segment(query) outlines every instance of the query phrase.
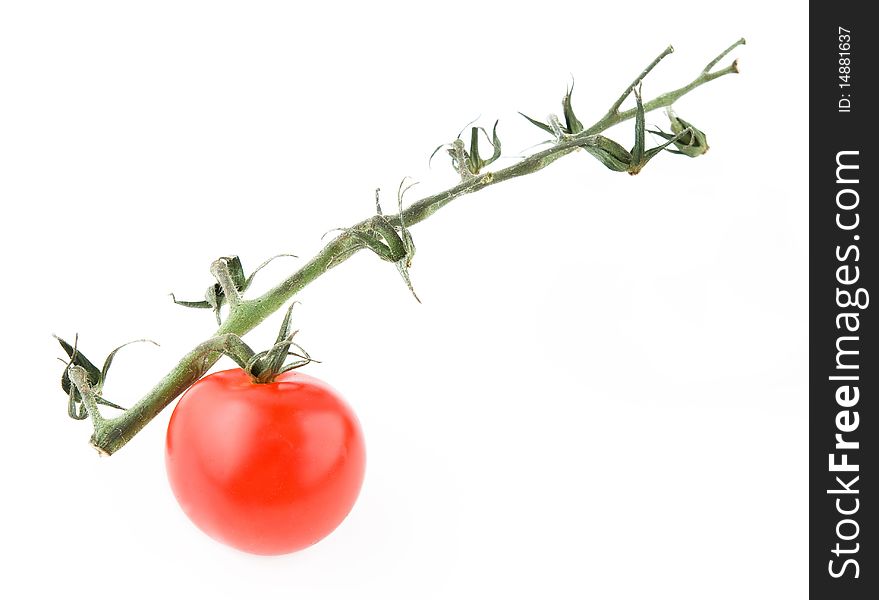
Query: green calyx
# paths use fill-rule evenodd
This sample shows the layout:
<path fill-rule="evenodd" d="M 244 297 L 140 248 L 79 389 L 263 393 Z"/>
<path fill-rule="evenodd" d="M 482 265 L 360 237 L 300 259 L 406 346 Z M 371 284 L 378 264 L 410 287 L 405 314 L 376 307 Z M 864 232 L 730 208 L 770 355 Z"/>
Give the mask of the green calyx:
<path fill-rule="evenodd" d="M 560 133 L 567 135 L 575 135 L 585 131 L 582 122 L 576 117 L 572 105 L 573 81 L 571 86 L 567 89 L 562 101 L 563 116 L 565 121 L 564 124 L 558 123 L 558 130 L 550 124 L 544 123 L 520 112 L 519 114 L 531 123 L 546 132 L 556 136 Z"/>
<path fill-rule="evenodd" d="M 641 92 L 641 84 L 640 82 L 631 89 L 636 101 L 635 128 L 635 143 L 631 151 L 627 151 L 619 143 L 600 135 L 596 136 L 592 144 L 582 146 L 588 152 L 608 168 L 614 171 L 627 172 L 632 175 L 638 174 L 650 160 L 670 145 L 679 141 L 681 137 L 688 134 L 690 130 L 688 129 L 670 137 L 665 143 L 650 149 L 646 149 L 645 122 L 645 112 Z"/>
<path fill-rule="evenodd" d="M 470 146 L 469 151 L 465 146 L 461 137 L 466 127 L 460 131 L 455 141 L 450 144 L 443 144 L 437 147 L 431 155 L 430 160 L 441 149 L 445 147 L 451 159 L 453 168 L 461 174 L 477 175 L 485 167 L 496 161 L 501 155 L 501 144 L 497 131 L 499 121 L 495 120 L 490 138 L 484 127 L 471 127 Z M 479 148 L 479 132 L 485 136 L 492 148 L 492 155 L 487 158 L 482 158 Z"/>
<path fill-rule="evenodd" d="M 664 144 L 651 148 L 646 148 L 645 106 L 642 100 L 641 89 L 643 79 L 659 62 L 662 58 L 672 52 L 669 46 L 641 75 L 627 91 L 614 103 L 607 116 L 618 119 L 622 102 L 631 94 L 635 96 L 635 143 L 631 150 L 626 150 L 620 143 L 601 135 L 585 137 L 581 147 L 612 171 L 638 174 L 651 159 L 672 144 L 678 149 L 669 152 L 695 157 L 705 153 L 708 147 L 704 133 L 677 116 L 669 109 L 668 114 L 673 132 L 650 131 L 666 140 Z M 521 113 L 528 121 L 542 130 L 553 135 L 557 144 L 586 132 L 582 122 L 577 118 L 572 105 L 573 83 L 562 99 L 563 124 L 556 115 L 550 115 L 547 124 Z M 720 58 L 744 41 L 740 40 L 705 68 L 706 74 Z M 734 62 L 730 68 L 734 73 L 736 66 Z"/>
<path fill-rule="evenodd" d="M 705 133 L 700 130 L 690 123 L 678 117 L 671 107 L 667 107 L 666 113 L 670 121 L 672 133 L 651 130 L 650 132 L 667 140 L 672 140 L 677 150 L 667 149 L 671 153 L 684 155 L 695 158 L 704 154 L 709 150 Z"/>
<path fill-rule="evenodd" d="M 250 275 L 246 276 L 241 262 L 238 256 L 221 257 L 218 261 L 223 261 L 231 283 L 238 294 L 243 294 L 251 285 L 257 273 L 278 257 L 297 257 L 292 254 L 281 254 L 270 258 L 258 266 Z M 177 300 L 174 294 L 170 294 L 173 302 L 179 305 L 192 308 L 210 308 L 214 313 L 219 326 L 221 322 L 220 309 L 228 302 L 227 294 L 221 282 L 218 281 L 207 288 L 204 301 L 185 301 Z"/>
<path fill-rule="evenodd" d="M 86 373 L 87 382 L 90 386 L 96 404 L 105 406 L 119 410 L 126 410 L 122 407 L 105 399 L 101 396 L 109 370 L 118 351 L 124 347 L 134 343 L 146 342 L 159 346 L 156 342 L 145 339 L 131 341 L 116 348 L 107 356 L 100 370 L 83 354 L 77 348 L 78 338 L 77 334 L 74 344 L 70 344 L 58 336 L 54 336 L 58 341 L 68 356 L 67 367 L 62 373 L 61 382 L 62 389 L 68 396 L 68 416 L 76 420 L 85 420 L 89 415 L 80 390 L 70 381 L 69 367 L 74 366 L 81 367 Z"/>
<path fill-rule="evenodd" d="M 388 217 L 383 214 L 380 199 L 380 189 L 375 190 L 375 204 L 376 214 L 365 222 L 359 227 L 345 230 L 359 242 L 359 247 L 368 248 L 380 258 L 395 265 L 404 282 L 416 301 L 421 302 L 413 287 L 409 273 L 415 253 L 415 246 L 414 241 L 406 225 L 403 215 L 403 195 L 418 182 L 408 183 L 405 177 L 400 183 L 397 194 L 399 225 L 394 225 Z"/>
<path fill-rule="evenodd" d="M 279 375 L 313 362 L 320 362 L 311 358 L 307 352 L 292 340 L 299 331 L 292 329 L 292 309 L 298 302 L 293 302 L 286 312 L 274 345 L 269 350 L 255 353 L 241 340 L 236 352 L 226 352 L 240 367 L 248 373 L 254 383 L 271 383 Z M 291 362 L 287 362 L 289 357 L 295 357 Z"/>

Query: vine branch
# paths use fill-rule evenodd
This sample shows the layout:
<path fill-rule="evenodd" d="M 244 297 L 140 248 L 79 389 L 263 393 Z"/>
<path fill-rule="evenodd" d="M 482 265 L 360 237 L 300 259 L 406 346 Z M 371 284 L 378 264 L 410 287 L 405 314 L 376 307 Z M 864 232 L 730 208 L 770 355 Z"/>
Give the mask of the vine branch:
<path fill-rule="evenodd" d="M 214 335 L 194 348 L 142 398 L 119 416 L 108 418 L 101 415 L 85 369 L 71 362 L 66 375 L 78 391 L 95 429 L 89 442 L 103 454 L 110 455 L 119 450 L 153 418 L 208 371 L 223 354 L 241 355 L 246 347 L 240 338 L 275 312 L 306 286 L 329 270 L 341 264 L 360 250 L 368 247 L 385 259 L 399 263 L 411 259 L 407 243 L 403 256 L 392 240 L 398 228 L 407 237 L 407 228 L 423 221 L 455 199 L 493 185 L 540 171 L 560 158 L 581 148 L 594 149 L 609 141 L 598 134 L 615 125 L 638 116 L 643 125 L 643 113 L 666 107 L 702 85 L 725 75 L 738 72 L 737 61 L 722 69 L 711 71 L 729 52 L 746 41 L 741 38 L 716 57 L 689 83 L 641 104 L 639 95 L 637 108 L 620 111 L 623 102 L 662 59 L 673 51 L 670 45 L 652 61 L 614 103 L 603 117 L 584 130 L 574 134 L 559 131 L 551 146 L 504 168 L 479 174 L 468 171 L 464 145 L 459 139 L 452 144 L 453 160 L 462 180 L 449 189 L 421 198 L 395 214 L 381 216 L 383 224 L 394 231 L 381 231 L 381 237 L 389 244 L 376 246 L 363 240 L 377 241 L 376 218 L 370 217 L 342 231 L 302 267 L 260 297 L 244 300 L 230 272 L 226 259 L 219 259 L 212 264 L 211 270 L 229 304 L 229 314 Z"/>

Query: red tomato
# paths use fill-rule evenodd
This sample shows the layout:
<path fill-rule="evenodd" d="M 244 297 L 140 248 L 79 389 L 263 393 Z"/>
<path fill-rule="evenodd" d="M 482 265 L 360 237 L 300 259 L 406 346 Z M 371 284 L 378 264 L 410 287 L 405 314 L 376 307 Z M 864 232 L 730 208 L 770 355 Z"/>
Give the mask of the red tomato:
<path fill-rule="evenodd" d="M 172 490 L 185 513 L 201 530 L 218 540 L 246 552 L 265 555 L 289 553 L 310 546 L 332 532 L 350 512 L 361 487 L 365 465 L 365 448 L 358 419 L 336 391 L 318 378 L 292 371 L 279 375 L 273 383 L 256 384 L 241 368 L 210 374 L 193 385 L 181 398 L 171 417 L 166 438 L 166 467 Z"/>

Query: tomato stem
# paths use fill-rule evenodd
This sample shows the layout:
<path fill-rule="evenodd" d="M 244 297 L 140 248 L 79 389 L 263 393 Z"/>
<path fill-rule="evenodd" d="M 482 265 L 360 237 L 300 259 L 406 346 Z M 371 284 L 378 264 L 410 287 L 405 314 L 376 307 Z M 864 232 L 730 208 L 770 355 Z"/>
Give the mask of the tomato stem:
<path fill-rule="evenodd" d="M 225 258 L 215 261 L 210 268 L 229 304 L 229 314 L 211 339 L 204 341 L 193 349 L 140 400 L 117 418 L 101 417 L 84 370 L 78 367 L 69 369 L 69 378 L 79 390 L 95 428 L 90 443 L 103 454 L 111 455 L 121 448 L 162 410 L 207 372 L 223 354 L 244 354 L 246 345 L 239 339 L 284 305 L 305 286 L 364 248 L 373 246 L 365 242 L 376 240 L 376 217 L 372 216 L 342 231 L 302 267 L 260 297 L 249 300 L 242 298 Z M 617 124 L 636 117 L 640 109 L 619 110 L 631 90 L 672 50 L 669 46 L 645 69 L 613 104 L 608 112 L 591 126 L 575 134 L 563 132 L 550 147 L 530 155 L 507 167 L 491 172 L 475 174 L 466 169 L 462 142 L 452 144 L 461 179 L 458 184 L 444 191 L 422 198 L 396 214 L 381 216 L 385 240 L 390 251 L 397 240 L 391 236 L 390 230 L 401 231 L 423 221 L 458 197 L 476 192 L 491 185 L 537 172 L 578 149 L 594 147 L 607 140 L 598 134 Z M 742 38 L 717 56 L 689 83 L 643 103 L 643 113 L 666 107 L 702 85 L 728 74 L 738 73 L 737 61 L 717 71 L 711 71 L 729 52 L 746 41 Z M 385 259 L 404 260 L 392 252 Z"/>

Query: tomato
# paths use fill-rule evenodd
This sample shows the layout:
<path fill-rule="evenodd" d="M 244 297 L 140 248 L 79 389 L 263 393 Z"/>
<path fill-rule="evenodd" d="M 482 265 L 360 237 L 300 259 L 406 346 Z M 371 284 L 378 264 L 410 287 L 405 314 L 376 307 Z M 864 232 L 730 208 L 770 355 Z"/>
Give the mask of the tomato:
<path fill-rule="evenodd" d="M 166 438 L 166 468 L 171 487 L 183 511 L 202 530 L 215 539 L 246 552 L 268 555 L 288 553 L 310 546 L 332 532 L 350 512 L 361 487 L 365 466 L 365 447 L 358 419 L 339 394 L 323 381 L 296 371 L 285 372 L 269 383 L 255 383 L 241 368 L 211 374 L 198 381 L 182 396 L 171 417 Z"/>

